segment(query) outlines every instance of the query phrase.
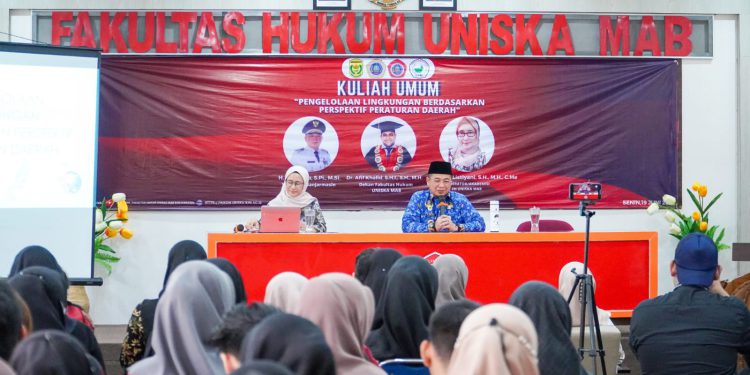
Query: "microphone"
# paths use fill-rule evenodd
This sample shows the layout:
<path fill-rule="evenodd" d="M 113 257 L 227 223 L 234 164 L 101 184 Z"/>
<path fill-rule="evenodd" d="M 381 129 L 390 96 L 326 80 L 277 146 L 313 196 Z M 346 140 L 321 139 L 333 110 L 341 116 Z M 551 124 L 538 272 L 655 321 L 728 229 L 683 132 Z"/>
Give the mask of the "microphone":
<path fill-rule="evenodd" d="M 238 224 L 233 228 L 234 233 L 246 232 L 247 231 L 244 225 L 242 224 Z"/>
<path fill-rule="evenodd" d="M 439 201 L 438 205 L 439 211 L 439 215 L 442 216 L 446 214 L 446 207 L 447 205 L 445 196 L 441 196 L 437 198 L 439 199 Z"/>

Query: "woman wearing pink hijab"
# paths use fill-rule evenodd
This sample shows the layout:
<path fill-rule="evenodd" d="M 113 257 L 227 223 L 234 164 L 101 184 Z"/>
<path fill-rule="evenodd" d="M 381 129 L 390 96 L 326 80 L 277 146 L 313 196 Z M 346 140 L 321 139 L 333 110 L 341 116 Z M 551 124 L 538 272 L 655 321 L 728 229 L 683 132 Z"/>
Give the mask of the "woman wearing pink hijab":
<path fill-rule="evenodd" d="M 535 328 L 530 318 L 521 310 L 511 305 L 495 303 L 483 306 L 470 313 L 462 324 L 455 344 L 448 371 L 448 375 L 539 375 L 537 355 L 538 341 Z"/>
<path fill-rule="evenodd" d="M 318 277 L 312 278 L 307 285 L 303 288 L 298 310 L 298 315 L 308 319 L 320 327 L 333 354 L 336 365 L 337 375 L 385 375 L 384 371 L 367 359 L 363 350 L 365 340 L 370 330 L 374 315 L 374 299 L 371 290 L 353 277 L 342 273 L 328 273 Z"/>

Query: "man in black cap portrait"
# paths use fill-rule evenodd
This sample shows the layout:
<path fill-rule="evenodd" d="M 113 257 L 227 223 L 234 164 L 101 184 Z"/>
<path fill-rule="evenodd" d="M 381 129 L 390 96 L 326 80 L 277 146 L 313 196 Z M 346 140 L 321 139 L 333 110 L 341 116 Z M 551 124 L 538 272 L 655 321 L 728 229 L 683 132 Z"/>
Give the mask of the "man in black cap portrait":
<path fill-rule="evenodd" d="M 320 148 L 326 127 L 324 123 L 318 119 L 313 119 L 304 125 L 302 129 L 306 143 L 306 147 L 295 149 L 291 159 L 292 164 L 304 167 L 310 172 L 314 172 L 322 170 L 331 164 L 331 158 L 327 150 Z"/>
<path fill-rule="evenodd" d="M 485 232 L 485 222 L 464 194 L 450 191 L 452 182 L 452 171 L 450 163 L 442 161 L 434 161 L 430 165 L 426 178 L 427 190 L 418 191 L 413 194 L 404 213 L 402 220 L 402 232 Z"/>
<path fill-rule="evenodd" d="M 370 126 L 380 131 L 380 135 L 381 143 L 371 148 L 365 156 L 365 160 L 373 167 L 382 172 L 394 172 L 398 171 L 404 166 L 410 162 L 412 158 L 407 149 L 403 146 L 396 144 L 396 130 L 404 125 L 391 121 L 383 121 Z"/>
<path fill-rule="evenodd" d="M 643 374 L 735 374 L 738 353 L 744 355 L 746 363 L 750 358 L 750 313 L 742 301 L 728 295 L 719 282 L 721 267 L 718 263 L 718 250 L 712 239 L 702 233 L 692 233 L 683 237 L 677 245 L 674 258 L 670 265 L 670 272 L 677 285 L 674 290 L 664 295 L 641 302 L 633 311 L 630 328 L 629 343 L 639 360 Z"/>

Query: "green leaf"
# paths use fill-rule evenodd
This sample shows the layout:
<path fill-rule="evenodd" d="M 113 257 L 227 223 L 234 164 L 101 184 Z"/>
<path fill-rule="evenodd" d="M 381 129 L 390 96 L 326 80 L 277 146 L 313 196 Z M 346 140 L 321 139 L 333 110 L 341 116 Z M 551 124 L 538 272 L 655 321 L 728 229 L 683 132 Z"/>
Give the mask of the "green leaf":
<path fill-rule="evenodd" d="M 723 228 L 720 232 L 718 237 L 715 242 L 715 243 L 720 244 L 724 237 L 725 233 L 725 228 Z"/>
<path fill-rule="evenodd" d="M 680 221 L 678 224 L 680 228 L 682 234 L 686 234 L 690 232 L 689 227 L 689 221 L 687 220 L 683 221 Z M 691 220 L 693 219 L 688 219 Z"/>
<path fill-rule="evenodd" d="M 715 226 L 712 226 L 707 230 L 706 235 L 713 240 L 714 234 L 717 229 L 718 229 L 718 226 L 714 225 Z"/>
<path fill-rule="evenodd" d="M 719 251 L 727 249 L 731 248 L 729 247 L 731 246 L 724 244 L 719 244 L 717 248 Z"/>
<path fill-rule="evenodd" d="M 676 215 L 683 221 L 687 221 L 687 217 L 678 210 L 674 208 L 668 208 L 668 210 L 672 212 Z"/>
<path fill-rule="evenodd" d="M 687 191 L 691 199 L 697 208 L 701 215 L 702 217 L 704 212 L 704 211 L 701 204 L 700 203 L 694 194 L 690 189 L 687 189 Z"/>
<path fill-rule="evenodd" d="M 679 240 L 683 238 L 682 237 L 671 233 L 669 235 L 674 237 L 675 238 Z"/>
<path fill-rule="evenodd" d="M 99 248 L 97 249 L 104 251 L 112 253 L 116 253 L 116 252 L 113 248 L 108 245 L 104 244 L 100 244 Z"/>
<path fill-rule="evenodd" d="M 99 253 L 95 255 L 95 259 L 105 261 L 110 263 L 114 263 L 119 262 L 121 258 L 117 257 L 116 256 L 104 253 Z"/>
<path fill-rule="evenodd" d="M 716 202 L 723 194 L 724 193 L 720 193 L 710 201 L 706 207 L 705 206 L 704 212 L 708 212 L 708 211 Z"/>

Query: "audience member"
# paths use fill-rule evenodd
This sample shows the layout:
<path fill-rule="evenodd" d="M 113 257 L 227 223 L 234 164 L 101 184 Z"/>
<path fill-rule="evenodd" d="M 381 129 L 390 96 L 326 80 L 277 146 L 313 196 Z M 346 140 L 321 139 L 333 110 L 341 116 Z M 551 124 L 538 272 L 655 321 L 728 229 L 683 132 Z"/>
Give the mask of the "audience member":
<path fill-rule="evenodd" d="M 87 354 L 85 350 L 75 338 L 63 332 L 52 330 L 42 330 L 34 333 L 19 343 L 12 356 L 10 363 L 18 375 L 101 375 L 105 373 L 99 363 Z"/>
<path fill-rule="evenodd" d="M 355 267 L 354 271 L 353 276 L 363 284 L 371 263 L 370 258 L 377 248 L 368 248 L 361 251 L 355 258 Z"/>
<path fill-rule="evenodd" d="M 239 368 L 231 373 L 231 375 L 294 375 L 294 373 L 285 367 L 272 361 L 262 360 L 256 360 Z"/>
<path fill-rule="evenodd" d="M 366 342 L 375 358 L 380 361 L 397 358 L 419 358 L 419 348 L 421 341 L 428 338 L 427 326 L 430 316 L 434 310 L 434 304 L 438 286 L 438 280 L 437 271 L 423 257 L 413 256 L 408 256 L 400 259 L 395 263 L 388 273 L 381 306 L 383 319 L 383 325 L 379 328 L 372 331 Z"/>
<path fill-rule="evenodd" d="M 298 273 L 292 272 L 282 272 L 273 277 L 266 286 L 264 303 L 274 306 L 287 313 L 294 313 L 297 309 L 302 288 L 307 284 L 308 279 Z"/>
<path fill-rule="evenodd" d="M 186 262 L 175 269 L 168 281 L 156 309 L 152 345 L 155 352 L 154 356 L 139 361 L 128 369 L 131 375 L 150 374 L 224 374 L 222 363 L 218 353 L 218 349 L 210 347 L 207 343 L 213 329 L 221 323 L 221 317 L 232 307 L 235 296 L 231 278 L 216 267 L 205 262 Z"/>
<path fill-rule="evenodd" d="M 229 373 L 240 367 L 240 357 L 242 341 L 249 331 L 259 323 L 263 318 L 281 311 L 270 305 L 256 302 L 249 305 L 242 303 L 237 304 L 224 314 L 221 324 L 214 331 L 209 341 L 210 345 L 219 349 L 225 372 Z"/>
<path fill-rule="evenodd" d="M 583 263 L 577 262 L 569 262 L 561 268 L 558 280 L 558 291 L 566 301 L 570 296 L 576 281 L 576 274 L 583 272 Z M 582 305 L 580 301 L 578 292 L 577 290 L 568 304 L 571 316 L 572 327 L 581 327 L 581 309 Z M 597 307 L 597 317 L 600 325 L 615 326 L 611 318 L 611 314 L 607 311 Z M 618 368 L 623 364 L 625 357 L 625 353 L 621 345 L 619 345 L 619 351 Z M 587 267 L 587 273 L 591 274 L 594 291 L 596 288 L 596 280 L 590 267 Z M 587 315 L 587 319 L 591 319 L 591 317 Z M 587 320 L 585 325 L 589 324 Z M 580 282 L 578 288 L 580 288 Z"/>
<path fill-rule="evenodd" d="M 49 250 L 41 246 L 33 245 L 24 248 L 17 254 L 12 265 L 9 277 L 14 276 L 24 269 L 33 266 L 40 266 L 49 268 L 62 274 L 66 293 L 65 312 L 70 318 L 77 320 L 81 322 L 93 331 L 94 327 L 93 323 L 87 312 L 80 306 L 69 301 L 68 297 L 69 281 L 67 275 Z"/>
<path fill-rule="evenodd" d="M 371 330 L 379 328 L 383 322 L 380 307 L 381 301 L 388 272 L 396 261 L 402 257 L 400 253 L 393 249 L 385 248 L 374 248 L 373 252 L 361 267 L 357 265 L 356 277 L 366 286 L 372 290 L 375 301 L 375 315 Z"/>
<path fill-rule="evenodd" d="M 639 360 L 643 374 L 735 374 L 737 353 L 744 354 L 746 362 L 750 357 L 750 312 L 742 302 L 726 295 L 719 282 L 722 267 L 718 265 L 718 252 L 713 240 L 702 233 L 691 233 L 681 239 L 676 248 L 674 259 L 670 264 L 670 274 L 677 279 L 678 285 L 672 292 L 640 303 L 633 312 L 630 329 L 630 344 Z"/>
<path fill-rule="evenodd" d="M 21 340 L 27 336 L 32 332 L 34 327 L 30 309 L 26 303 L 20 295 L 16 291 L 12 289 L 12 291 L 16 301 L 16 304 L 20 307 L 22 315 Z"/>
<path fill-rule="evenodd" d="M 420 346 L 420 354 L 424 364 L 428 367 L 431 375 L 446 375 L 455 344 L 461 325 L 464 320 L 471 312 L 480 307 L 478 303 L 465 299 L 461 300 L 448 302 L 437 308 L 430 318 L 429 327 L 429 339 L 423 340 Z"/>
<path fill-rule="evenodd" d="M 14 292 L 6 281 L 0 279 L 0 358 L 5 360 L 9 359 L 13 349 L 21 338 L 22 334 L 22 311 L 17 302 L 16 296 Z"/>
<path fill-rule="evenodd" d="M 537 349 L 538 343 L 536 331 L 530 318 L 522 311 L 516 307 L 504 304 L 490 304 L 478 308 L 468 315 L 461 326 L 451 359 L 448 374 L 453 375 L 478 374 L 487 375 L 539 375 L 537 364 Z"/>
<path fill-rule="evenodd" d="M 229 275 L 232 280 L 236 296 L 235 303 L 246 303 L 246 294 L 242 277 L 238 270 L 233 264 L 226 259 L 222 258 L 212 258 L 207 261 L 212 264 L 213 264 Z"/>
<path fill-rule="evenodd" d="M 11 284 L 27 304 L 32 315 L 35 330 L 50 329 L 61 330 L 70 334 L 76 338 L 86 350 L 93 357 L 104 367 L 104 360 L 97 340 L 93 332 L 89 328 L 79 321 L 72 319 L 65 314 L 66 295 L 65 276 L 59 271 L 40 266 L 31 266 L 24 269 L 9 280 Z"/>
<path fill-rule="evenodd" d="M 336 369 L 333 355 L 320 328 L 308 320 L 295 315 L 284 313 L 278 313 L 264 319 L 244 338 L 242 346 L 242 364 L 251 363 L 257 360 L 269 360 L 279 363 L 298 375 L 336 375 Z"/>
<path fill-rule="evenodd" d="M 545 282 L 531 281 L 521 285 L 510 297 L 509 304 L 518 307 L 528 315 L 534 324 L 538 335 L 539 344 L 538 353 L 538 365 L 540 375 L 585 375 L 586 372 L 581 365 L 581 360 L 570 338 L 572 325 L 569 307 L 565 300 L 555 288 Z"/>
<path fill-rule="evenodd" d="M 158 302 L 164 292 L 169 279 L 174 270 L 182 263 L 192 260 L 202 260 L 207 258 L 204 248 L 196 242 L 191 240 L 184 240 L 175 244 L 170 250 L 168 256 L 167 268 L 165 274 L 162 289 L 159 294 L 159 298 L 153 299 L 145 299 L 135 307 L 130 317 L 126 332 L 121 348 L 120 359 L 120 363 L 123 368 L 126 368 L 143 358 L 154 354 L 149 346 L 153 329 L 155 313 Z"/>
<path fill-rule="evenodd" d="M 342 273 L 329 273 L 311 279 L 307 285 L 303 288 L 298 311 L 298 315 L 311 321 L 320 327 L 331 350 L 335 361 L 337 374 L 342 375 L 354 374 L 371 375 L 385 375 L 384 371 L 369 361 L 363 352 L 364 342 L 370 330 L 374 314 L 374 298 L 370 289 L 364 286 L 357 279 Z"/>
<path fill-rule="evenodd" d="M 438 292 L 435 303 L 436 309 L 447 302 L 465 299 L 465 290 L 467 286 L 468 278 L 468 269 L 464 261 L 460 256 L 452 254 L 442 254 L 432 263 L 438 272 L 438 277 L 439 283 Z"/>

